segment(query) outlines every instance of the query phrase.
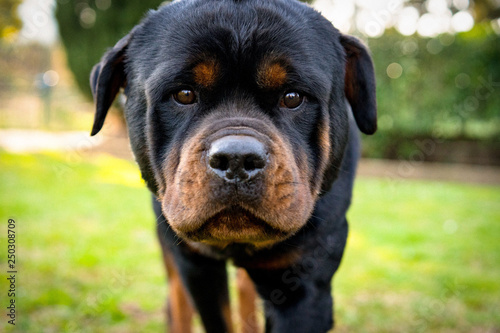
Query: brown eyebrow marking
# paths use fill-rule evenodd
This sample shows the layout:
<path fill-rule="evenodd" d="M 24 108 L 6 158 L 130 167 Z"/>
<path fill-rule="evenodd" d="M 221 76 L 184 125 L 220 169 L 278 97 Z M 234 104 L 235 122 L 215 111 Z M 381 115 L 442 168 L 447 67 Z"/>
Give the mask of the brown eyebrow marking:
<path fill-rule="evenodd" d="M 276 89 L 282 86 L 286 82 L 288 74 L 285 66 L 281 63 L 277 61 L 264 61 L 259 68 L 257 72 L 257 84 L 261 87 L 267 89 Z"/>
<path fill-rule="evenodd" d="M 212 87 L 216 82 L 219 70 L 219 66 L 218 62 L 214 59 L 208 59 L 197 64 L 193 69 L 194 79 L 196 83 L 203 86 L 207 88 Z"/>

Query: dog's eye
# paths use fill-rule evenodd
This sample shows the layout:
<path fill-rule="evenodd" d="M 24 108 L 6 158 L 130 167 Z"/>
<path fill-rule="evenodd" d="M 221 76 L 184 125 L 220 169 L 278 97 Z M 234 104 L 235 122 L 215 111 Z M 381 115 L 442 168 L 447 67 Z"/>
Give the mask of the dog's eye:
<path fill-rule="evenodd" d="M 187 105 L 192 104 L 196 102 L 196 95 L 193 90 L 187 89 L 183 89 L 173 94 L 174 99 L 179 103 L 185 105 Z"/>
<path fill-rule="evenodd" d="M 280 102 L 280 106 L 285 108 L 294 109 L 300 106 L 304 100 L 304 96 L 297 92 L 287 92 L 282 98 Z"/>

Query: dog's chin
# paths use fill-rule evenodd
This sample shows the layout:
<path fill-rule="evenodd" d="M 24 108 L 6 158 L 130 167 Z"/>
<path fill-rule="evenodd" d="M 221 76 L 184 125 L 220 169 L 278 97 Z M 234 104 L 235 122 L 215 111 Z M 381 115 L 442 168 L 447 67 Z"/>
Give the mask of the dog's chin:
<path fill-rule="evenodd" d="M 181 235 L 188 240 L 198 242 L 217 247 L 223 248 L 233 244 L 250 244 L 257 248 L 266 247 L 289 237 L 291 233 L 274 228 L 264 221 L 242 208 L 238 207 L 231 207 L 224 210 L 209 218 L 196 230 L 184 233 Z"/>

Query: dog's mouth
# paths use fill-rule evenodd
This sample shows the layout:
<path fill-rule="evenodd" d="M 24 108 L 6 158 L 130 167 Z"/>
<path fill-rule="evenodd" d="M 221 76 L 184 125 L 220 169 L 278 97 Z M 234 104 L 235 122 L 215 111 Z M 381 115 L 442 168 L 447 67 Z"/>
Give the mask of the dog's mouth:
<path fill-rule="evenodd" d="M 221 247 L 236 243 L 249 243 L 258 246 L 264 246 L 272 244 L 280 240 L 287 238 L 289 234 L 281 230 L 274 228 L 264 221 L 246 210 L 238 206 L 233 206 L 220 212 L 206 220 L 200 228 L 192 232 L 185 233 L 185 237 L 191 240 Z"/>

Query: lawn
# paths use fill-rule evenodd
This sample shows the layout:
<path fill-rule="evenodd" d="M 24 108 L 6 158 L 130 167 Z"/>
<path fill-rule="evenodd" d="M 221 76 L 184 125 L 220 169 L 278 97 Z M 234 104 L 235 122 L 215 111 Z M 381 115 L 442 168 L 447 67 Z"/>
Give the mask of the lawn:
<path fill-rule="evenodd" d="M 164 323 L 163 309 L 166 292 L 165 276 L 155 235 L 149 195 L 134 164 L 105 155 L 89 156 L 53 153 L 34 155 L 18 155 L 0 152 L 0 215 L 2 222 L 0 229 L 0 291 L 2 312 L 8 306 L 6 270 L 7 221 L 10 217 L 16 221 L 17 268 L 16 293 L 17 315 L 15 328 L 8 324 L 5 315 L 0 323 L 0 331 L 37 332 L 162 332 Z M 337 332 L 499 332 L 500 325 L 500 188 L 447 183 L 385 180 L 360 178 L 356 184 L 353 208 L 349 214 L 351 230 L 345 257 L 335 281 Z"/>

